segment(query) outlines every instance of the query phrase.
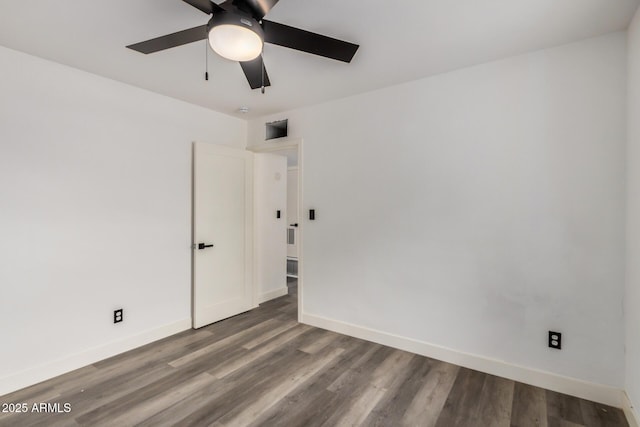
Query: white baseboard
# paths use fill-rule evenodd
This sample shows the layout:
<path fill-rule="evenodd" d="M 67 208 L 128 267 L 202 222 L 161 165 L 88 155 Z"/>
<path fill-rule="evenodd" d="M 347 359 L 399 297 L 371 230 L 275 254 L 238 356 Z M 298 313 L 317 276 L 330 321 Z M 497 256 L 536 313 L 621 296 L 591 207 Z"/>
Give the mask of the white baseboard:
<path fill-rule="evenodd" d="M 301 322 L 313 326 L 385 345 L 479 371 L 558 392 L 601 403 L 616 407 L 621 407 L 624 393 L 622 390 L 612 387 L 588 382 L 543 371 L 511 364 L 506 362 L 472 354 L 465 353 L 444 347 L 348 323 L 306 313 L 301 313 Z"/>
<path fill-rule="evenodd" d="M 284 287 L 263 293 L 259 296 L 259 304 L 261 304 L 268 301 L 288 294 L 288 289 L 285 285 Z"/>
<path fill-rule="evenodd" d="M 146 331 L 139 334 L 82 351 L 43 365 L 38 366 L 0 379 L 0 396 L 10 393 L 46 380 L 119 354 L 172 335 L 187 330 L 191 328 L 191 319 L 189 318 Z"/>
<path fill-rule="evenodd" d="M 640 417 L 636 408 L 632 404 L 630 399 L 626 392 L 623 395 L 623 402 L 622 407 L 630 427 L 640 427 Z"/>

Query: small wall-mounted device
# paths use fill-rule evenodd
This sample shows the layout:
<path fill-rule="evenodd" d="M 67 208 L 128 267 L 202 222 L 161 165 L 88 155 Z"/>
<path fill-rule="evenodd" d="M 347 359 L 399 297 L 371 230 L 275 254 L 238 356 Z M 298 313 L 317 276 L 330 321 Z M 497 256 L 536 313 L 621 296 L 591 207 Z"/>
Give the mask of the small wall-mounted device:
<path fill-rule="evenodd" d="M 118 310 L 114 310 L 114 323 L 119 323 L 123 321 L 123 309 L 116 309 Z"/>
<path fill-rule="evenodd" d="M 561 350 L 561 340 L 562 334 L 559 332 L 549 331 L 548 334 L 548 345 L 550 348 L 557 349 Z"/>
<path fill-rule="evenodd" d="M 309 220 L 313 221 L 314 219 L 315 221 L 315 209 L 310 209 L 309 212 Z"/>
<path fill-rule="evenodd" d="M 279 219 L 281 218 L 281 212 L 282 211 L 278 210 L 276 212 L 276 218 Z"/>

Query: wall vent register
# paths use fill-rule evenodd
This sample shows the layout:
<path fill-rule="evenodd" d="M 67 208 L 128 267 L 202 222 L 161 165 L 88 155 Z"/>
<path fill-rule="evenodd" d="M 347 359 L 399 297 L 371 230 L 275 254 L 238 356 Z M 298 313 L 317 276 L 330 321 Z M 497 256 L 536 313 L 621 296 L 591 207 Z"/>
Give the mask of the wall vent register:
<path fill-rule="evenodd" d="M 283 119 L 285 120 L 276 121 L 265 124 L 266 128 L 266 140 L 268 140 L 286 137 L 288 136 L 288 119 Z"/>

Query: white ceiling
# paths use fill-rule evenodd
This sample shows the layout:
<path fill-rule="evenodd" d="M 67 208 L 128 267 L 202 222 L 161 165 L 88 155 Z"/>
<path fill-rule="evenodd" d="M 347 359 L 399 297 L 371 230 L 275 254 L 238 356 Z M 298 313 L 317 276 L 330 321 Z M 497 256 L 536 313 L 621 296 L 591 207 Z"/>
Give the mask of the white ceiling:
<path fill-rule="evenodd" d="M 0 45 L 32 54 L 228 114 L 248 118 L 326 101 L 529 51 L 545 48 L 625 29 L 638 5 L 638 0 L 407 0 L 394 2 L 375 0 L 281 0 L 268 15 L 268 19 L 360 44 L 360 49 L 350 65 L 272 45 L 265 46 L 265 61 L 272 84 L 265 94 L 250 89 L 239 65 L 221 58 L 210 52 L 210 81 L 204 82 L 205 45 L 204 41 L 145 56 L 124 47 L 129 44 L 206 23 L 208 16 L 179 0 L 111 0 L 107 1 L 73 0 L 1 0 L 0 5 Z M 248 106 L 251 112 L 243 116 L 237 111 L 240 106 Z"/>

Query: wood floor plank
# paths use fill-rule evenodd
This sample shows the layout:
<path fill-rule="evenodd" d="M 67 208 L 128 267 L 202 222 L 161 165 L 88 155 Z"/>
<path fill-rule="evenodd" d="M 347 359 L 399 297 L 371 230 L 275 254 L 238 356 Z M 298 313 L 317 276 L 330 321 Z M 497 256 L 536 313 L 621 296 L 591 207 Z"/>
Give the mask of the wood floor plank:
<path fill-rule="evenodd" d="M 478 416 L 479 409 L 479 397 L 488 375 L 483 373 L 465 368 L 461 368 L 458 373 L 457 377 L 435 425 L 439 427 L 451 427 L 474 426 Z"/>
<path fill-rule="evenodd" d="M 432 360 L 421 357 L 415 357 L 410 362 L 405 369 L 396 376 L 381 400 L 371 412 L 365 421 L 365 425 L 385 427 L 392 424 L 398 424 L 407 412 L 414 398 L 422 386 L 422 382 L 432 366 Z"/>
<path fill-rule="evenodd" d="M 347 367 L 351 367 L 371 348 L 378 348 L 378 345 L 366 341 L 353 339 L 345 340 L 338 339 L 325 348 L 331 348 L 334 344 L 346 350 L 340 355 L 340 360 L 309 381 L 308 386 L 297 390 L 291 393 L 252 422 L 250 426 L 299 426 L 312 427 L 322 425 L 331 414 L 326 408 L 331 408 L 331 402 L 336 397 L 335 393 L 329 392 L 326 388 L 335 381 Z"/>
<path fill-rule="evenodd" d="M 225 407 L 225 396 L 230 397 L 241 395 L 243 390 L 247 390 L 257 384 L 268 379 L 266 372 L 271 372 L 275 375 L 280 375 L 287 371 L 285 367 L 283 370 L 273 369 L 270 362 L 265 360 L 262 365 L 256 364 L 252 370 L 240 378 L 229 378 L 217 381 L 205 387 L 197 393 L 192 394 L 168 406 L 159 412 L 140 423 L 139 426 L 169 426 L 186 424 L 188 419 L 202 420 L 212 416 L 218 410 L 218 417 L 231 409 Z M 279 359 L 275 353 L 273 363 L 284 363 L 284 359 Z"/>
<path fill-rule="evenodd" d="M 351 402 L 347 410 L 339 417 L 335 420 L 329 420 L 324 425 L 338 426 L 342 427 L 353 426 L 357 426 L 361 425 L 375 407 L 383 398 L 387 390 L 372 384 L 367 387 L 358 393 L 358 397 Z"/>
<path fill-rule="evenodd" d="M 123 388 L 123 383 L 127 383 L 134 377 L 145 377 L 148 372 L 152 372 L 165 362 L 170 359 L 189 352 L 188 345 L 204 342 L 211 337 L 211 333 L 202 333 L 198 331 L 187 331 L 187 334 L 181 333 L 176 336 L 176 341 L 164 341 L 163 346 L 144 346 L 144 351 L 135 350 L 124 354 L 129 354 L 129 359 L 121 359 L 122 355 L 116 357 L 121 362 L 115 363 L 108 360 L 92 365 L 92 370 L 82 375 L 73 375 L 62 383 L 55 386 L 61 395 L 77 393 L 90 388 L 95 389 L 108 389 L 116 391 Z"/>
<path fill-rule="evenodd" d="M 338 339 L 341 335 L 329 331 L 325 331 L 324 335 L 315 341 L 304 346 L 299 348 L 302 351 L 307 353 L 314 354 Z"/>
<path fill-rule="evenodd" d="M 63 394 L 58 400 L 68 402 L 72 405 L 74 418 L 107 405 L 114 401 L 132 393 L 136 393 L 141 389 L 155 383 L 175 371 L 169 366 L 164 364 L 160 364 L 138 375 L 132 375 L 128 373 L 119 375 L 105 381 L 94 383 L 89 383 L 83 388 Z"/>
<path fill-rule="evenodd" d="M 115 426 L 136 425 L 161 411 L 166 407 L 177 401 L 181 401 L 187 396 L 198 392 L 205 387 L 216 382 L 217 379 L 205 372 L 192 378 L 184 383 L 166 390 L 152 399 L 147 400 L 135 406 L 131 406 L 128 410 L 108 419 L 108 423 Z"/>
<path fill-rule="evenodd" d="M 205 355 L 209 355 L 214 351 L 237 343 L 245 339 L 251 340 L 256 336 L 260 336 L 263 332 L 272 328 L 278 326 L 278 322 L 272 319 L 268 319 L 233 335 L 228 336 L 218 341 L 216 341 L 196 351 L 193 351 L 181 357 L 171 361 L 169 364 L 174 367 L 179 367 L 189 363 Z"/>
<path fill-rule="evenodd" d="M 381 364 L 374 369 L 370 380 L 371 384 L 377 387 L 386 389 L 400 372 L 404 370 L 405 368 L 416 355 L 400 350 L 394 350 Z"/>
<path fill-rule="evenodd" d="M 305 400 L 300 401 L 283 399 L 249 424 L 248 427 L 263 427 L 261 426 L 288 427 L 293 426 L 316 427 L 321 426 L 326 420 L 331 413 L 330 411 L 331 405 L 335 398 L 335 394 L 330 392 L 323 388 L 312 385 L 297 396 Z M 306 400 L 306 398 L 312 399 L 314 400 Z"/>
<path fill-rule="evenodd" d="M 297 325 L 297 326 L 280 335 L 263 345 L 256 348 L 242 356 L 236 359 L 220 365 L 209 371 L 218 378 L 222 378 L 248 365 L 258 359 L 271 352 L 302 334 L 310 330 L 310 327 L 303 325 Z"/>
<path fill-rule="evenodd" d="M 214 401 L 231 388 L 229 384 L 215 382 L 206 386 L 199 391 L 188 396 L 181 400 L 177 400 L 168 405 L 146 419 L 141 421 L 136 425 L 139 427 L 149 427 L 172 426 L 181 425 L 181 422 L 206 407 L 207 403 Z"/>
<path fill-rule="evenodd" d="M 345 388 L 351 389 L 355 383 L 367 380 L 372 371 L 372 367 L 376 366 L 383 361 L 393 350 L 387 347 L 377 345 L 371 347 L 364 353 L 347 369 L 334 381 L 327 387 L 327 390 L 339 394 Z"/>
<path fill-rule="evenodd" d="M 280 313 L 271 309 L 266 309 L 263 305 L 258 308 L 212 324 L 199 329 L 213 333 L 218 339 L 222 339 L 228 336 L 236 334 L 254 326 L 267 320 L 294 320 L 296 319 L 285 317 L 280 317 Z"/>
<path fill-rule="evenodd" d="M 165 390 L 174 386 L 178 386 L 188 381 L 193 377 L 207 371 L 210 367 L 211 360 L 205 358 L 200 358 L 195 362 L 185 366 L 180 369 L 176 369 L 156 381 L 136 390 L 117 399 L 109 402 L 76 418 L 76 420 L 82 424 L 86 423 L 93 424 L 100 423 L 112 417 L 117 416 L 120 412 L 129 410 L 133 406 L 154 398 L 162 394 Z"/>
<path fill-rule="evenodd" d="M 445 362 L 433 361 L 432 365 L 421 382 L 421 386 L 415 395 L 400 422 L 404 426 L 413 426 L 417 425 L 426 426 L 435 426 L 445 404 L 459 372 L 459 367 Z"/>
<path fill-rule="evenodd" d="M 262 413 L 274 405 L 288 394 L 303 384 L 310 378 L 326 367 L 345 351 L 342 349 L 332 349 L 327 353 L 311 359 L 306 365 L 296 371 L 291 372 L 286 377 L 282 378 L 278 381 L 273 381 L 267 393 L 261 395 L 257 399 L 242 406 L 241 410 L 232 411 L 227 414 L 218 421 L 224 425 L 229 426 L 248 425 Z"/>
<path fill-rule="evenodd" d="M 297 325 L 298 323 L 294 321 L 286 322 L 279 326 L 271 329 L 261 334 L 243 345 L 244 348 L 250 350 L 259 345 L 273 338 L 282 333 L 287 331 Z"/>
<path fill-rule="evenodd" d="M 597 427 L 606 427 L 611 425 L 616 426 L 628 426 L 628 423 L 624 416 L 625 415 L 615 408 L 594 402 L 584 400 L 580 400 L 580 404 L 584 422 L 585 425 Z"/>
<path fill-rule="evenodd" d="M 4 426 L 37 427 L 74 427 L 79 425 L 67 414 L 45 413 L 30 413 L 27 421 L 23 419 L 18 421 L 17 419 L 15 423 L 5 424 L 0 424 L 0 425 Z"/>
<path fill-rule="evenodd" d="M 515 383 L 514 388 L 514 394 L 511 417 L 511 427 L 548 427 L 547 414 L 547 407 L 545 390 L 537 387 L 520 383 Z"/>
<path fill-rule="evenodd" d="M 385 410 L 394 399 L 406 379 L 415 370 L 412 361 L 419 359 L 413 354 L 398 350 L 392 354 L 374 370 L 370 382 L 371 386 L 359 399 L 355 401 L 347 415 L 338 421 L 338 425 L 359 425 L 363 423 L 367 425 L 386 425 L 393 420 Z"/>
<path fill-rule="evenodd" d="M 551 427 L 585 427 L 585 425 L 583 424 L 579 424 L 575 423 L 562 419 L 561 419 L 554 417 L 548 417 L 548 426 Z"/>
<path fill-rule="evenodd" d="M 514 392 L 514 381 L 490 375 L 485 380 L 483 388 L 479 397 L 479 411 L 477 417 L 477 421 L 482 425 L 498 427 L 509 427 L 511 423 L 511 417 Z"/>
<path fill-rule="evenodd" d="M 221 379 L 223 387 L 213 395 L 211 399 L 206 400 L 204 405 L 194 410 L 185 418 L 177 423 L 182 426 L 199 426 L 212 424 L 228 413 L 238 408 L 242 408 L 270 389 L 272 381 L 283 378 L 290 372 L 298 370 L 307 364 L 312 356 L 296 350 L 287 349 L 286 351 L 279 350 L 274 352 L 267 358 L 263 358 L 255 364 L 249 375 L 232 374 L 228 377 Z"/>
<path fill-rule="evenodd" d="M 358 425 L 364 421 L 375 407 L 383 398 L 395 375 L 406 367 L 414 355 L 400 350 L 390 349 L 386 347 L 380 347 L 365 360 L 358 360 L 356 366 L 348 370 L 346 376 L 341 376 L 339 380 L 329 386 L 327 390 L 336 392 L 336 401 L 338 401 L 332 414 L 323 424 L 324 426 L 341 425 Z"/>
<path fill-rule="evenodd" d="M 564 421 L 580 425 L 584 425 L 582 410 L 579 399 L 575 397 L 548 390 L 546 390 L 547 414 L 549 427 L 551 427 L 552 423 L 556 423 L 560 421 Z"/>
<path fill-rule="evenodd" d="M 152 343 L 93 364 L 96 369 L 102 369 L 133 360 L 143 360 L 147 361 L 156 360 L 162 360 L 168 356 L 179 357 L 174 354 L 184 348 L 186 353 L 194 348 L 192 345 L 200 342 L 204 342 L 213 336 L 212 331 L 202 330 L 188 330 Z"/>

